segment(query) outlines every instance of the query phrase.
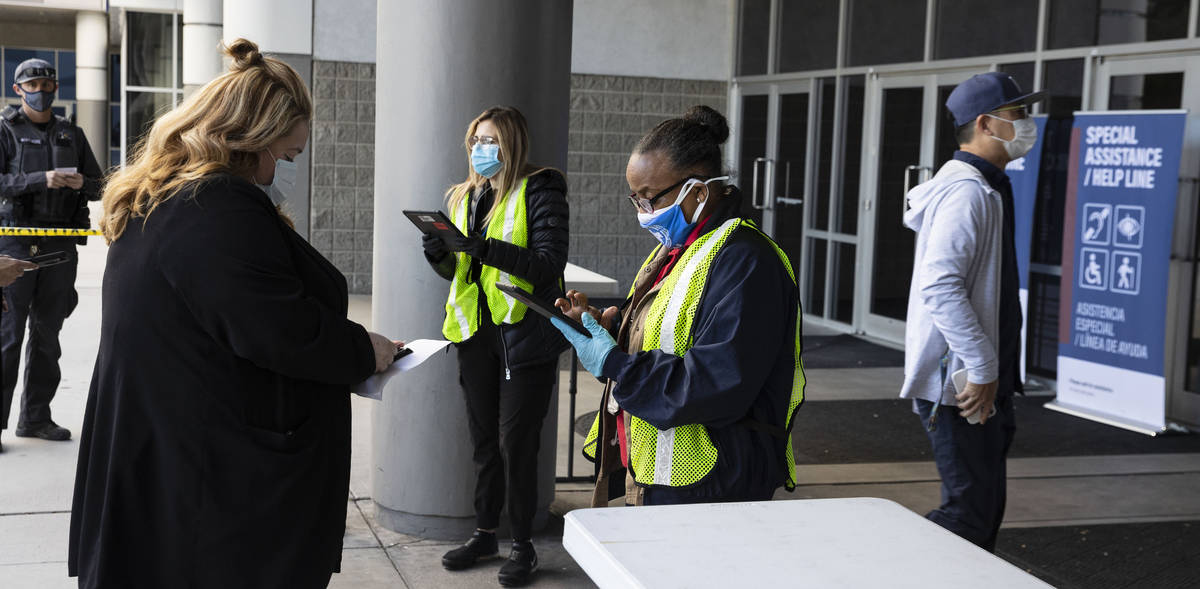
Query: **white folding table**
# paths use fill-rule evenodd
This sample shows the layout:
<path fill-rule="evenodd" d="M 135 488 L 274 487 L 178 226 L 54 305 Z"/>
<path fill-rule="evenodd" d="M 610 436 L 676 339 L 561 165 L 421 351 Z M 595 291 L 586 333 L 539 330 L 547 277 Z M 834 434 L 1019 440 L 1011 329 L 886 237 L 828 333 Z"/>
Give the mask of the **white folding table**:
<path fill-rule="evenodd" d="M 579 509 L 566 514 L 563 546 L 596 584 L 603 588 L 632 587 L 660 588 L 733 587 L 873 587 L 934 589 L 1045 588 L 1050 586 L 1000 558 L 977 547 L 894 502 L 876 498 L 847 498 L 620 508 Z"/>

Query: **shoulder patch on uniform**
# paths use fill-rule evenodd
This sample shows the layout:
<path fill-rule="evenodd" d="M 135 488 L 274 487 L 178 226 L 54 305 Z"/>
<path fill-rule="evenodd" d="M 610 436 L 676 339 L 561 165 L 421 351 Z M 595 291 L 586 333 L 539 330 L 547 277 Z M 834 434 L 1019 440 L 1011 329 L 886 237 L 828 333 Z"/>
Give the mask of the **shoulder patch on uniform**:
<path fill-rule="evenodd" d="M 11 122 L 15 119 L 18 113 L 18 109 L 9 104 L 3 111 L 0 111 L 0 117 Z"/>

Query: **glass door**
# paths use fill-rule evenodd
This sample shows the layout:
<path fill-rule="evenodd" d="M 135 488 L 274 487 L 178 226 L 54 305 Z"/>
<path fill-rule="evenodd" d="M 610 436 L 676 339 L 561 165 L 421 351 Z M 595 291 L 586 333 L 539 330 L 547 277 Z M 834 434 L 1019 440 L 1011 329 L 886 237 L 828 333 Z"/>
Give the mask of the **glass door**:
<path fill-rule="evenodd" d="M 746 196 L 747 216 L 756 219 L 788 255 L 801 290 L 801 301 L 806 319 L 847 331 L 853 330 L 858 239 L 859 185 L 865 98 L 865 76 L 859 75 L 742 86 L 735 92 L 737 137 L 734 150 L 736 180 Z"/>
<path fill-rule="evenodd" d="M 859 233 L 862 237 L 858 260 L 858 294 L 856 298 L 856 325 L 863 333 L 898 343 L 903 342 L 916 236 L 915 232 L 903 225 L 903 214 L 907 208 L 906 193 L 914 186 L 929 179 L 936 170 L 954 152 L 953 129 L 949 128 L 943 105 L 949 90 L 975 72 L 950 72 L 934 74 L 874 77 L 868 83 L 866 140 L 863 151 L 861 211 Z"/>
<path fill-rule="evenodd" d="M 1200 228 L 1200 211 L 1197 206 L 1200 192 L 1200 61 L 1197 55 L 1164 58 L 1109 58 L 1098 64 L 1093 90 L 1095 110 L 1188 109 L 1175 222 L 1175 236 L 1172 250 L 1170 299 L 1166 308 L 1168 326 L 1174 326 L 1174 333 L 1167 332 L 1169 346 L 1166 361 L 1168 419 L 1200 427 L 1200 290 L 1200 251 L 1198 247 Z"/>
<path fill-rule="evenodd" d="M 792 83 L 744 87 L 738 91 L 736 165 L 734 181 L 743 192 L 743 216 L 754 219 L 763 231 L 774 238 L 788 256 L 802 289 L 806 282 L 802 272 L 805 198 L 808 193 L 811 175 L 810 149 L 813 108 L 811 97 L 812 80 Z"/>
<path fill-rule="evenodd" d="M 772 182 L 767 200 L 770 213 L 770 224 L 764 228 L 776 241 L 788 256 L 802 288 L 806 288 L 805 283 L 811 283 L 802 270 L 805 229 L 806 198 L 810 193 L 812 163 L 809 157 L 815 106 L 811 98 L 812 80 L 799 83 L 777 86 L 777 105 L 776 119 L 773 126 L 776 132 L 775 153 L 771 163 Z"/>
<path fill-rule="evenodd" d="M 734 125 L 737 132 L 735 147 L 734 163 L 731 180 L 743 193 L 741 212 L 742 216 L 753 220 L 762 227 L 764 206 L 760 204 L 761 194 L 765 191 L 766 175 L 765 168 L 769 163 L 768 152 L 769 108 L 771 101 L 770 86 L 745 89 L 737 96 L 738 104 L 734 110 L 736 118 Z"/>

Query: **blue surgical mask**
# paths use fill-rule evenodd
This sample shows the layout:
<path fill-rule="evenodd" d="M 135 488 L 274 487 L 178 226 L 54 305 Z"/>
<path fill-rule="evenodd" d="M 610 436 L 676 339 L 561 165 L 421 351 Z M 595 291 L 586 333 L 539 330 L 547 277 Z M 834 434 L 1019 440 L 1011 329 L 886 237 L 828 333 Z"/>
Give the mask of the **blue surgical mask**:
<path fill-rule="evenodd" d="M 476 143 L 471 151 L 470 158 L 472 167 L 477 173 L 486 178 L 491 178 L 497 174 L 504 165 L 498 158 L 499 150 L 499 144 L 490 144 Z"/>
<path fill-rule="evenodd" d="M 37 112 L 44 112 L 50 109 L 53 103 L 55 96 L 55 92 L 51 91 L 42 91 L 40 92 L 24 92 L 23 100 L 31 109 Z"/>
<path fill-rule="evenodd" d="M 691 179 L 684 183 L 676 200 L 672 205 L 663 209 L 647 213 L 638 213 L 639 224 L 659 240 L 666 249 L 682 246 L 693 228 L 700 218 L 708 199 L 699 203 L 690 221 L 686 219 L 680 205 L 694 186 L 702 184 L 706 185 L 711 182 L 728 180 L 729 176 L 720 176 L 709 180 Z"/>

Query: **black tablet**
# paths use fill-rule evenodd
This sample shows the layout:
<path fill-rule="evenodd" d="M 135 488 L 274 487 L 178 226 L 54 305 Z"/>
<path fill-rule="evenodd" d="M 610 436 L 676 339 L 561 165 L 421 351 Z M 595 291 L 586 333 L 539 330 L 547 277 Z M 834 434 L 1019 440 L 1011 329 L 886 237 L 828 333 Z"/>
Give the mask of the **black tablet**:
<path fill-rule="evenodd" d="M 430 233 L 440 237 L 448 244 L 450 240 L 463 237 L 462 233 L 442 211 L 426 211 L 404 210 L 403 214 L 424 233 Z"/>
<path fill-rule="evenodd" d="M 27 261 L 37 264 L 39 268 L 43 268 L 71 261 L 71 256 L 69 252 L 65 251 L 57 251 L 35 256 L 28 259 Z"/>
<path fill-rule="evenodd" d="M 568 317 L 556 307 L 547 305 L 541 301 L 533 297 L 528 293 L 512 285 L 496 283 L 496 288 L 521 302 L 539 314 L 547 318 L 559 318 L 578 332 L 590 338 L 592 334 L 580 322 Z"/>

